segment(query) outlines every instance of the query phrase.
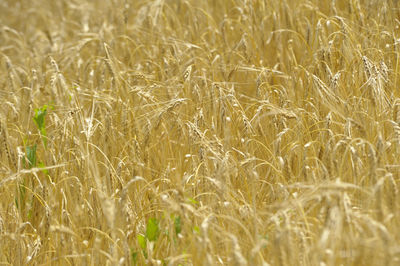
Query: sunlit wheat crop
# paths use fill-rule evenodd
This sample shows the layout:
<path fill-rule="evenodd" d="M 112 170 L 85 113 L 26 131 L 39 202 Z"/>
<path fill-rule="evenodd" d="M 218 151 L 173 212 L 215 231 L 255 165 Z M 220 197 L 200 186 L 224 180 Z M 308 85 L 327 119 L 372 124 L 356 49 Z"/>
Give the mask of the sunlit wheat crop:
<path fill-rule="evenodd" d="M 30 0 L 0 0 L 0 265 L 380 265 L 400 265 L 400 41 L 400 2 L 394 0 Z"/>

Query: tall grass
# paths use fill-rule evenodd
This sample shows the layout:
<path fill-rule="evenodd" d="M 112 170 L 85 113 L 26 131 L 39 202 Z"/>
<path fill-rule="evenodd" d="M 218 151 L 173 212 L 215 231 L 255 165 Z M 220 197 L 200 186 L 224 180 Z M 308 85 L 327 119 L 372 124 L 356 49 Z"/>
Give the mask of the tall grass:
<path fill-rule="evenodd" d="M 400 146 L 400 29 L 398 1 L 257 0 L 251 1 L 228 0 L 180 1 L 167 0 L 15 1 L 0 1 L 0 134 L 1 150 L 0 173 L 0 264 L 9 265 L 345 265 L 398 265 L 400 258 L 400 204 L 399 200 Z"/>

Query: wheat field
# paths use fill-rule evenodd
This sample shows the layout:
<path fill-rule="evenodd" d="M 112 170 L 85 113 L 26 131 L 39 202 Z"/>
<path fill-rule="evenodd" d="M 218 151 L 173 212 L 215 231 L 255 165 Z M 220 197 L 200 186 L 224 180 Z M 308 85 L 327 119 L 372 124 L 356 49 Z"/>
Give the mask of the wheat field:
<path fill-rule="evenodd" d="M 400 3 L 394 0 L 180 0 L 0 0 L 0 265 L 366 265 L 400 265 L 400 68 Z"/>

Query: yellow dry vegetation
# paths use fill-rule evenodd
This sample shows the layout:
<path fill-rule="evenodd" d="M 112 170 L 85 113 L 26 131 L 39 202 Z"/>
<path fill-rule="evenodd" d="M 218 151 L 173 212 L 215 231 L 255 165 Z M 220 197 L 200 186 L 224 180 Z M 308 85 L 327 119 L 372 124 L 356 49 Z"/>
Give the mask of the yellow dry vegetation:
<path fill-rule="evenodd" d="M 58 0 L 1 0 L 0 6 L 0 265 L 400 265 L 400 91 L 400 2 L 392 0 Z"/>

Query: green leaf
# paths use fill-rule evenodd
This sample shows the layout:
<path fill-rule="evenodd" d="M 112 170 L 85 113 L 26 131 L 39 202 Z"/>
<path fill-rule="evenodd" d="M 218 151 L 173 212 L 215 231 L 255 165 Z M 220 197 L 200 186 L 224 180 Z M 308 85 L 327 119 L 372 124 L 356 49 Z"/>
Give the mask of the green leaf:
<path fill-rule="evenodd" d="M 141 247 L 142 250 L 146 250 L 147 243 L 146 240 L 145 236 L 144 236 L 140 234 L 138 234 L 137 237 L 138 242 L 140 247 Z"/>
<path fill-rule="evenodd" d="M 187 201 L 192 204 L 194 205 L 198 204 L 198 201 L 194 200 L 196 199 L 191 198 L 187 198 Z"/>
<path fill-rule="evenodd" d="M 179 217 L 178 215 L 176 218 L 175 216 L 174 223 L 175 231 L 176 235 L 180 234 L 182 230 L 181 219 L 180 215 Z"/>
<path fill-rule="evenodd" d="M 152 218 L 151 217 L 148 221 L 146 231 L 146 238 L 150 241 L 156 241 L 160 233 L 159 224 L 157 220 L 158 219 Z"/>
<path fill-rule="evenodd" d="M 40 133 L 45 147 L 47 147 L 47 135 L 45 127 L 45 117 L 47 113 L 47 108 L 49 108 L 49 106 L 45 105 L 43 107 L 36 109 L 35 110 L 35 114 L 33 118 L 34 121 L 37 126 Z M 52 109 L 51 105 L 50 108 Z"/>
<path fill-rule="evenodd" d="M 131 253 L 132 265 L 137 265 L 137 260 L 138 252 L 134 252 L 134 251 L 132 248 Z"/>
<path fill-rule="evenodd" d="M 194 232 L 198 234 L 200 234 L 200 228 L 198 226 L 194 226 L 193 229 Z"/>
<path fill-rule="evenodd" d="M 138 234 L 137 237 L 138 242 L 140 247 L 141 247 L 144 257 L 147 259 L 147 254 L 146 250 L 147 244 L 147 240 L 145 236 L 141 234 Z"/>
<path fill-rule="evenodd" d="M 34 146 L 27 146 L 26 149 L 26 158 L 28 161 L 28 168 L 36 167 L 36 160 L 37 162 L 36 154 L 37 144 L 32 145 Z"/>
<path fill-rule="evenodd" d="M 39 162 L 38 165 L 39 168 L 45 168 L 45 166 L 43 162 Z M 46 169 L 42 169 L 41 171 L 46 175 L 50 174 L 48 173 L 50 172 Z"/>
<path fill-rule="evenodd" d="M 47 105 L 45 105 L 41 108 L 35 109 L 34 121 L 40 131 L 45 127 L 45 116 L 47 112 Z"/>

